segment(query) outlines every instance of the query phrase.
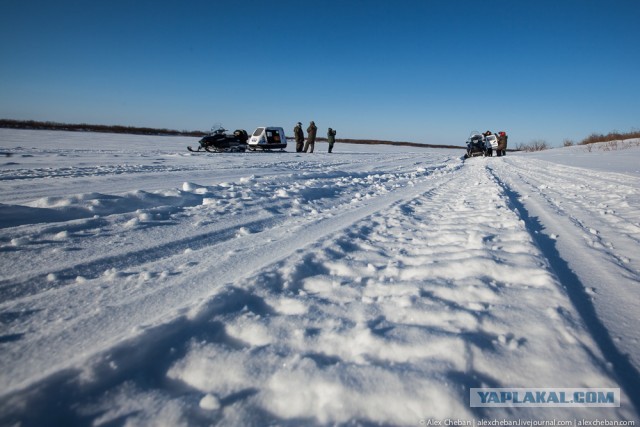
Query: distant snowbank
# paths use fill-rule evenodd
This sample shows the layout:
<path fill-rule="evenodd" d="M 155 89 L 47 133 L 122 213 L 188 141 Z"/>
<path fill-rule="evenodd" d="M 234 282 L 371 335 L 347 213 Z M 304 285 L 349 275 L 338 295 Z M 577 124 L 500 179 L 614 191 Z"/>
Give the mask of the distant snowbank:
<path fill-rule="evenodd" d="M 640 139 L 628 139 L 630 140 L 608 142 L 557 148 L 533 153 L 515 153 L 515 154 L 552 162 L 569 166 L 578 167 L 611 172 L 632 174 L 640 176 L 640 164 L 637 160 L 640 152 Z"/>

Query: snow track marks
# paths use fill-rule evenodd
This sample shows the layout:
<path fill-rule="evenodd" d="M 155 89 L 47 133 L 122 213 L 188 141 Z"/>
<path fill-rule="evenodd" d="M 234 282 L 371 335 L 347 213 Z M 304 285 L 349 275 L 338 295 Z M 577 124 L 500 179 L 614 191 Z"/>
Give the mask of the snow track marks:
<path fill-rule="evenodd" d="M 508 194 L 484 163 L 470 162 L 464 166 L 442 166 L 396 175 L 349 177 L 348 193 L 340 184 L 344 176 L 316 176 L 299 188 L 280 188 L 270 204 L 260 203 L 253 213 L 256 222 L 247 222 L 252 213 L 245 212 L 240 222 L 219 232 L 202 233 L 126 253 L 115 269 L 96 274 L 115 259 L 106 257 L 58 271 L 59 278 L 69 278 L 63 286 L 36 291 L 44 276 L 33 276 L 34 287 L 27 296 L 13 295 L 16 313 L 23 304 L 36 310 L 14 318 L 15 331 L 43 321 L 61 321 L 61 328 L 50 327 L 45 336 L 24 339 L 26 345 L 47 348 L 59 359 L 47 372 L 36 372 L 46 361 L 33 354 L 9 383 L 16 390 L 89 358 L 91 391 L 79 407 L 107 422 L 121 415 L 117 407 L 99 397 L 107 384 L 117 401 L 158 399 L 180 408 L 180 418 L 194 421 L 203 414 L 186 396 L 209 396 L 222 408 L 207 421 L 255 424 L 260 422 L 308 419 L 329 423 L 357 420 L 409 425 L 424 417 L 474 416 L 465 403 L 471 386 L 601 386 L 611 383 L 606 363 L 519 214 L 511 208 Z M 130 378 L 125 372 L 144 372 L 145 358 L 124 357 L 136 345 L 170 356 L 162 364 L 169 385 L 149 386 L 149 380 Z M 197 210 L 215 206 L 214 202 L 172 213 L 170 220 L 180 225 L 197 217 L 206 230 L 206 219 Z M 64 314 L 83 311 L 75 306 L 97 297 L 91 307 L 100 307 L 70 321 Z M 236 197 L 244 195 L 247 209 L 254 198 L 249 185 L 231 188 Z M 124 380 L 113 385 L 99 378 L 111 369 L 120 370 Z M 186 183 L 184 189 L 209 195 L 218 191 Z M 27 349 L 17 343 L 13 347 L 16 361 Z M 81 273 L 86 281 L 79 287 L 73 276 Z M 155 415 L 142 412 L 134 416 L 144 420 Z M 75 349 L 87 347 L 92 353 L 77 354 Z M 307 203 L 290 203 L 294 194 Z M 74 336 L 67 336 L 68 328 L 78 328 Z M 301 208 L 300 215 L 281 215 Z M 304 394 L 295 385 L 308 384 Z M 94 287 L 106 288 L 98 297 Z M 323 195 L 337 206 L 324 204 Z M 372 399 L 386 404 L 370 405 Z"/>
<path fill-rule="evenodd" d="M 513 415 L 509 409 L 473 410 L 468 405 L 469 387 L 617 387 L 615 357 L 602 349 L 603 342 L 565 285 L 566 271 L 556 267 L 560 254 L 549 252 L 532 227 L 532 215 L 567 215 L 568 222 L 593 242 L 592 248 L 605 248 L 610 261 L 635 280 L 635 259 L 624 259 L 624 248 L 638 239 L 633 208 L 622 195 L 635 196 L 634 189 L 612 175 L 599 185 L 614 185 L 609 204 L 596 206 L 605 223 L 595 225 L 579 213 L 595 204 L 581 193 L 567 202 L 535 180 L 539 166 L 483 158 L 463 163 L 455 159 L 443 163 L 403 161 L 376 164 L 376 172 L 363 172 L 338 163 L 323 172 L 254 176 L 212 185 L 185 182 L 179 191 L 161 191 L 150 206 L 128 204 L 108 214 L 75 219 L 59 217 L 60 223 L 27 222 L 4 230 L 1 250 L 16 263 L 47 256 L 52 261 L 28 270 L 11 270 L 0 283 L 3 328 L 0 344 L 8 344 L 0 357 L 4 420 L 14 421 L 25 415 L 20 407 L 43 408 L 28 415 L 33 425 L 52 418 L 71 423 L 90 420 L 97 424 L 127 421 L 223 425 L 370 423 L 412 425 L 426 417 L 443 418 L 500 417 Z M 623 407 L 609 412 L 610 417 L 627 418 L 633 415 L 623 388 Z M 555 418 L 556 412 L 518 410 L 518 417 Z M 609 236 L 606 230 L 618 227 L 629 231 L 626 237 Z M 549 174 L 557 184 L 567 177 L 554 169 Z M 60 396 L 55 405 L 46 403 L 54 389 Z M 598 416 L 596 409 L 583 409 L 581 417 Z M 66 213 L 48 199 L 39 201 Z M 101 199 L 96 195 L 76 200 Z"/>

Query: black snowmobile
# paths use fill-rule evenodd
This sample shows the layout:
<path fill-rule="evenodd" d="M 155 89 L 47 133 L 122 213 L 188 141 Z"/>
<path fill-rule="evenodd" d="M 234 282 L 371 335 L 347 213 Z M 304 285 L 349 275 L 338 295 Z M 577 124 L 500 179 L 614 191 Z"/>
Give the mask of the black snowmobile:
<path fill-rule="evenodd" d="M 212 128 L 210 133 L 199 141 L 200 146 L 196 149 L 194 149 L 190 146 L 187 147 L 189 151 L 196 152 L 200 152 L 204 151 L 211 152 L 245 152 L 248 146 L 248 135 L 246 131 L 241 129 L 235 130 L 232 135 L 225 134 L 228 131 L 219 125 L 214 125 Z"/>
<path fill-rule="evenodd" d="M 488 150 L 487 143 L 485 137 L 481 133 L 477 131 L 472 131 L 466 143 L 467 147 L 467 151 L 464 158 L 483 156 L 488 156 Z"/>

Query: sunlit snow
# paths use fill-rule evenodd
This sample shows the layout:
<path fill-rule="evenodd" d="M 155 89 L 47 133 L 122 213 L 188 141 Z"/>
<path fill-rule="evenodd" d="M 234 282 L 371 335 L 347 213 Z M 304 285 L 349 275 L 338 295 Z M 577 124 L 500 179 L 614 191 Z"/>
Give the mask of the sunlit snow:
<path fill-rule="evenodd" d="M 568 147 L 541 153 L 463 160 L 464 150 L 337 144 L 330 155 L 320 142 L 314 154 L 288 152 L 215 154 L 187 152 L 193 138 L 12 130 L 0 129 L 0 424 L 57 425 L 418 425 L 428 419 L 526 418 L 531 419 L 637 419 L 640 401 L 640 167 L 639 141 L 629 141 L 612 149 Z M 621 408 L 470 408 L 469 389 L 475 387 L 620 387 Z"/>

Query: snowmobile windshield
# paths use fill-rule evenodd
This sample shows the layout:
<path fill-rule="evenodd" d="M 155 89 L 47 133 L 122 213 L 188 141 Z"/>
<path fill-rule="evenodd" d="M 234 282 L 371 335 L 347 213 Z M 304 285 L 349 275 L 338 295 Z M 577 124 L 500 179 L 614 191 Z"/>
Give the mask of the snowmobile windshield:
<path fill-rule="evenodd" d="M 483 135 L 480 132 L 476 131 L 472 131 L 469 136 L 468 140 L 466 141 L 467 145 L 472 144 L 477 144 L 481 143 L 484 139 Z"/>
<path fill-rule="evenodd" d="M 220 133 L 224 132 L 225 130 L 222 125 L 223 124 L 217 123 L 215 123 L 211 128 L 211 134 Z"/>

